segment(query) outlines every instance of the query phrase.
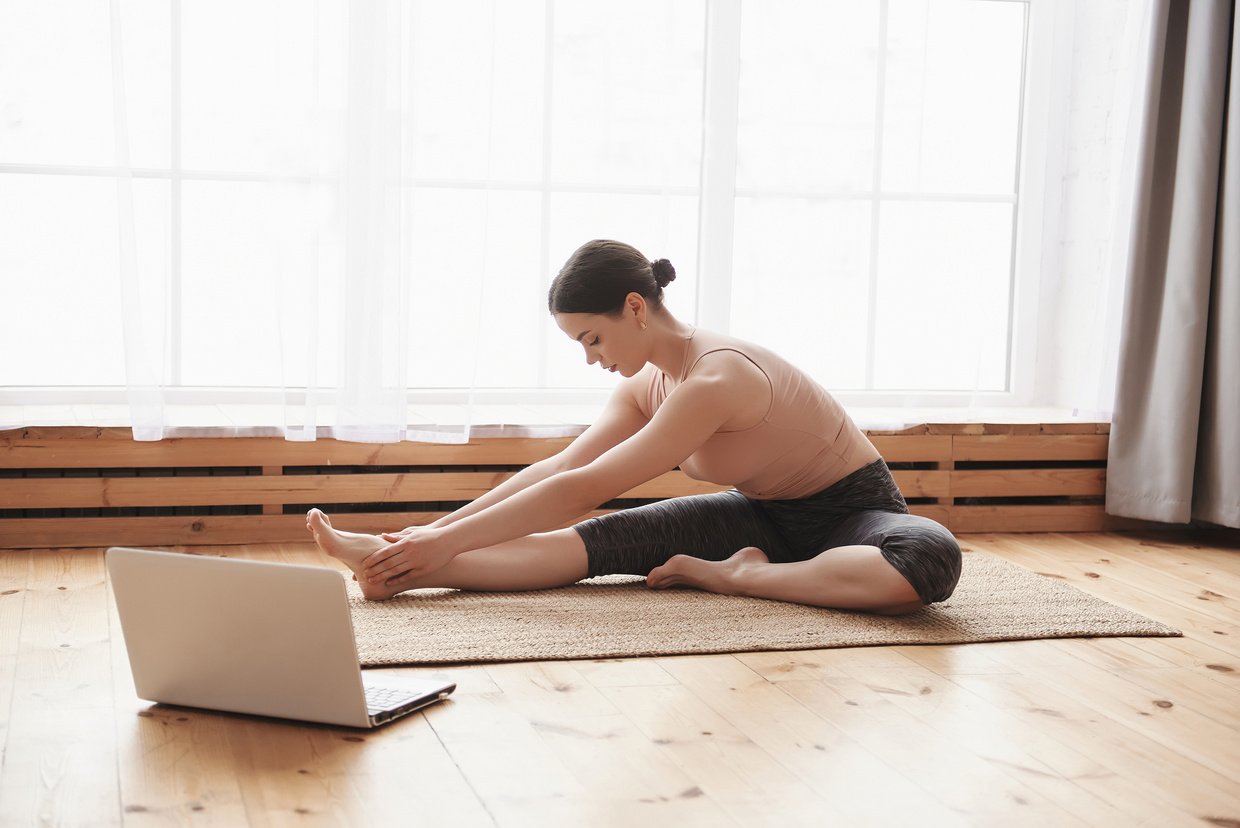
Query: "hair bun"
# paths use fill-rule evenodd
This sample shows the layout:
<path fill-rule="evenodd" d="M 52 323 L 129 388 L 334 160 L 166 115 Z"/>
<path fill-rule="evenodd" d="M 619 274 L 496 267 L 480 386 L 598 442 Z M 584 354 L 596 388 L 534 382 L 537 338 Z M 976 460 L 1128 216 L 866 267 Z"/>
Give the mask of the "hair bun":
<path fill-rule="evenodd" d="M 661 288 L 665 287 L 676 278 L 676 273 L 674 268 L 668 259 L 661 258 L 651 262 L 652 272 L 657 285 Z"/>

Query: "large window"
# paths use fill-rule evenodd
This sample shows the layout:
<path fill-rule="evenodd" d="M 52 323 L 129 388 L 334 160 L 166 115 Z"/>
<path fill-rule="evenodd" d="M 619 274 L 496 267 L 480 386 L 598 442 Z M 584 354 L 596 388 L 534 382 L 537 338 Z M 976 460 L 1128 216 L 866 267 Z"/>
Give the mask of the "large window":
<path fill-rule="evenodd" d="M 587 367 L 545 315 L 545 288 L 562 260 L 587 238 L 618 237 L 675 264 L 681 277 L 668 290 L 669 306 L 683 318 L 769 345 L 846 394 L 985 392 L 1014 394 L 1012 364 L 1023 345 L 1013 337 L 1021 272 L 1019 254 L 1030 4 L 997 0 L 870 0 L 866 2 L 651 0 L 613 4 L 567 0 L 405 3 L 396 29 L 407 48 L 409 89 L 401 134 L 414 200 L 408 246 L 422 273 L 439 274 L 434 309 L 410 306 L 409 377 L 420 388 L 598 389 L 615 380 Z M 126 362 L 117 228 L 117 139 L 132 164 L 135 229 L 151 338 L 163 342 L 156 373 L 167 387 L 275 388 L 340 381 L 331 346 L 309 355 L 288 342 L 288 318 L 305 310 L 326 342 L 351 335 L 346 319 L 308 301 L 331 284 L 295 285 L 279 275 L 276 217 L 306 209 L 297 194 L 313 145 L 332 138 L 312 118 L 332 96 L 346 96 L 346 0 L 173 0 L 163 3 L 122 0 L 126 128 L 113 125 L 115 31 L 107 4 L 82 1 L 0 5 L 0 278 L 5 309 L 0 334 L 0 387 L 124 386 Z M 477 350 L 441 349 L 428 359 L 427 342 L 454 337 L 464 324 Z M 304 250 L 307 273 L 323 251 Z"/>
<path fill-rule="evenodd" d="M 915 0 L 874 3 L 806 3 L 745 3 L 741 28 L 731 328 L 737 335 L 761 338 L 780 350 L 794 353 L 825 384 L 840 391 L 1008 391 L 1020 148 L 1020 131 L 1027 7 L 1023 3 Z"/>

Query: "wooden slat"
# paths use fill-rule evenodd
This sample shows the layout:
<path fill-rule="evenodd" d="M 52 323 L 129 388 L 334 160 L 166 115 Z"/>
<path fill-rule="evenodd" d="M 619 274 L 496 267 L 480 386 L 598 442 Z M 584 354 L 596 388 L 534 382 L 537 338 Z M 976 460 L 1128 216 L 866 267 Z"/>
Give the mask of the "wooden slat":
<path fill-rule="evenodd" d="M 513 475 L 507 472 L 435 472 L 400 474 L 308 475 L 189 477 L 47 478 L 0 480 L 0 508 L 12 509 L 256 505 L 453 501 L 470 500 L 481 496 Z M 720 491 L 726 487 L 694 480 L 680 471 L 672 471 L 620 495 L 625 498 L 661 498 Z"/>
<path fill-rule="evenodd" d="M 226 545 L 305 540 L 307 536 L 304 515 L 188 516 L 167 517 L 7 519 L 0 522 L 0 549 L 11 549 L 129 545 L 141 546 Z M 443 512 L 412 512 L 408 513 L 341 513 L 332 515 L 332 523 L 337 528 L 349 531 L 373 533 L 396 530 L 413 525 L 423 525 L 443 516 Z M 595 510 L 586 516 L 605 514 L 612 510 Z"/>
<path fill-rule="evenodd" d="M 326 439 L 309 442 L 296 442 L 275 438 L 201 438 L 173 439 L 154 442 L 136 442 L 129 438 L 127 429 L 95 429 L 96 436 L 24 438 L 20 436 L 0 436 L 0 468 L 86 468 L 228 466 L 321 465 L 526 465 L 557 453 L 569 444 L 572 438 L 487 438 L 460 445 L 416 443 L 408 442 L 388 444 L 353 443 Z"/>
<path fill-rule="evenodd" d="M 94 550 L 33 555 L 19 642 L 11 708 L 3 712 L 10 720 L 0 785 L 0 822 L 6 825 L 119 825 L 121 821 L 111 668 L 111 640 L 107 634 L 107 602 L 102 557 Z"/>
<path fill-rule="evenodd" d="M 953 457 L 954 461 L 1057 460 L 1106 460 L 1109 435 L 1085 434 L 1059 435 L 961 435 L 953 438 Z"/>
<path fill-rule="evenodd" d="M 1065 495 L 1080 496 L 1105 494 L 1105 469 L 986 469 L 982 470 L 954 470 L 951 475 L 951 493 L 953 497 L 995 497 Z"/>
<path fill-rule="evenodd" d="M 954 476 L 952 472 L 946 471 L 922 470 L 893 470 L 892 476 L 901 492 L 906 498 L 915 497 L 921 498 L 928 497 L 945 498 L 953 496 L 954 486 Z"/>
<path fill-rule="evenodd" d="M 945 807 L 923 785 L 901 773 L 889 757 L 871 749 L 855 736 L 788 695 L 784 689 L 758 676 L 736 657 L 724 655 L 659 660 L 663 668 L 696 696 L 711 715 L 722 720 L 721 725 L 703 721 L 704 728 L 713 734 L 721 728 L 729 747 L 753 745 L 782 758 L 785 774 L 805 783 L 827 803 L 817 817 L 794 819 L 791 824 L 896 825 L 914 811 L 927 825 L 964 825 L 968 823 Z M 762 819 L 751 811 L 739 824 L 779 824 L 779 819 Z M 663 732 L 672 729 L 655 717 L 651 724 Z M 739 770 L 737 774 L 748 784 L 750 774 Z M 716 752 L 726 757 L 723 745 Z M 785 775 L 774 774 L 773 781 Z"/>
<path fill-rule="evenodd" d="M 1128 819 L 1093 824 L 1168 825 L 1211 824 L 1187 817 L 1190 813 L 1230 813 L 1236 797 L 1222 794 L 1209 770 L 1181 757 L 1158 740 L 1138 734 L 1112 717 L 1116 704 L 1111 698 L 1098 699 L 1072 682 L 1072 688 L 1055 687 L 1043 681 L 1054 669 L 1039 665 L 1023 665 L 1023 675 L 962 675 L 952 681 L 988 706 L 1004 710 L 1027 727 L 1037 728 L 1050 740 L 1079 755 L 1080 771 L 1067 777 L 1132 816 Z M 1035 646 L 1031 644 L 1011 653 L 1018 658 Z M 1073 641 L 1074 645 L 1085 649 L 1091 642 Z M 1004 644 L 993 648 L 1002 652 Z"/>
<path fill-rule="evenodd" d="M 621 498 L 666 498 L 723 491 L 732 488 L 690 478 L 685 472 L 677 470 L 662 475 L 623 494 Z"/>
<path fill-rule="evenodd" d="M 12 725 L 11 713 L 21 650 L 21 638 L 28 593 L 29 576 L 32 565 L 31 552 L 7 551 L 0 554 L 0 712 L 0 757 L 5 756 L 7 741 Z"/>
<path fill-rule="evenodd" d="M 904 462 L 928 462 L 949 463 L 952 458 L 952 445 L 953 437 L 948 435 L 877 435 L 870 438 L 872 442 L 887 463 Z"/>
<path fill-rule="evenodd" d="M 49 518 L 11 519 L 0 521 L 0 549 L 15 549 L 125 545 L 144 546 L 207 545 L 227 545 L 305 540 L 304 517 L 300 515 L 198 516 L 99 518 Z M 408 513 L 342 513 L 332 515 L 333 526 L 347 531 L 366 532 L 392 531 L 408 526 L 428 523 L 443 516 L 443 512 L 412 512 Z M 932 519 L 956 531 L 949 516 L 949 507 L 931 504 L 910 505 L 910 513 Z M 605 514 L 612 510 L 595 510 L 590 516 Z M 1033 529 L 1014 529 L 1011 531 L 1041 531 Z"/>
<path fill-rule="evenodd" d="M 1075 532 L 1080 531 L 1101 531 L 1108 526 L 1108 516 L 1104 513 L 1103 505 L 1021 505 L 999 506 L 952 506 L 948 528 L 956 533 L 999 532 L 1047 532 L 1049 527 L 1055 527 L 1055 531 Z"/>
<path fill-rule="evenodd" d="M 440 473 L 189 477 L 75 478 L 0 480 L 0 508 L 80 508 L 158 506 L 206 506 L 305 503 L 356 503 L 466 500 L 478 497 L 512 475 L 501 472 L 448 472 Z"/>
<path fill-rule="evenodd" d="M 909 512 L 914 515 L 928 518 L 936 521 L 948 528 L 954 530 L 951 519 L 951 507 L 943 505 L 929 504 L 913 504 L 909 506 Z"/>
<path fill-rule="evenodd" d="M 490 664 L 486 669 L 500 691 L 507 711 L 532 721 L 539 740 L 564 767 L 571 769 L 585 800 L 596 803 L 591 807 L 555 805 L 535 807 L 522 792 L 518 797 L 486 797 L 497 824 L 578 825 L 614 824 L 618 808 L 633 815 L 619 824 L 646 825 L 721 825 L 730 822 L 708 787 L 687 775 L 673 754 L 618 709 L 611 699 L 585 680 L 576 663 L 551 663 Z M 614 761 L 615 752 L 624 752 L 630 760 L 619 764 Z M 501 764 L 511 764 L 501 752 L 490 759 Z M 525 767 L 523 774 L 539 774 L 539 767 Z M 523 780 L 510 778 L 511 782 L 521 786 Z M 445 739 L 450 751 L 455 744 Z"/>
<path fill-rule="evenodd" d="M 849 672 L 891 691 L 884 694 L 891 702 L 914 712 L 923 720 L 958 734 L 963 744 L 968 745 L 992 762 L 1019 771 L 1026 783 L 1049 796 L 1088 825 L 1124 824 L 1151 817 L 1152 801 L 1132 801 L 1140 792 L 1137 785 L 1120 774 L 1108 773 L 1103 766 L 1081 755 L 1073 744 L 1057 742 L 1046 735 L 1038 713 L 1027 711 L 1025 720 L 976 696 L 961 693 L 957 685 L 927 668 L 908 670 L 875 670 L 866 675 L 850 667 Z M 1162 809 L 1163 823 L 1176 817 L 1171 809 Z"/>
<path fill-rule="evenodd" d="M 263 467 L 262 472 L 265 477 L 278 477 L 283 475 L 283 466 L 267 466 Z M 282 514 L 282 510 L 280 504 L 272 503 L 267 503 L 262 506 L 263 515 L 275 515 Z"/>
<path fill-rule="evenodd" d="M 1019 772 L 969 752 L 949 731 L 937 732 L 895 707 L 882 696 L 883 685 L 841 678 L 771 684 L 731 656 L 680 660 L 665 669 L 740 729 L 747 738 L 791 760 L 819 753 L 817 768 L 806 759 L 789 768 L 816 781 L 848 769 L 852 796 L 840 791 L 829 797 L 835 808 L 823 815 L 822 824 L 902 824 L 913 811 L 929 825 L 998 824 L 1004 815 L 1010 819 L 1013 799 L 1020 798 L 1027 825 L 1040 818 L 1045 824 L 1074 825 L 1055 804 L 1034 792 L 1019 776 Z M 844 811 L 844 807 L 866 801 L 871 810 Z M 888 795 L 905 804 L 903 815 Z"/>

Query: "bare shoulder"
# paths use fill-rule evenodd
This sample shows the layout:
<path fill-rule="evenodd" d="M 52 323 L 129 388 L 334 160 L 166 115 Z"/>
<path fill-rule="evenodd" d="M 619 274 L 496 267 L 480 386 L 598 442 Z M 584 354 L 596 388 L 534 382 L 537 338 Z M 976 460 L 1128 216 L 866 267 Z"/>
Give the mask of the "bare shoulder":
<path fill-rule="evenodd" d="M 709 352 L 697 362 L 686 382 L 692 381 L 700 386 L 709 385 L 716 389 L 716 398 L 725 402 L 730 414 L 723 430 L 740 430 L 754 426 L 764 418 L 770 407 L 773 393 L 767 376 L 754 362 L 739 352 L 730 350 L 722 350 Z"/>
<path fill-rule="evenodd" d="M 691 377 L 719 381 L 730 386 L 737 392 L 744 393 L 761 389 L 769 390 L 769 383 L 765 373 L 750 359 L 738 351 L 730 350 L 720 350 L 707 353 L 698 360 L 691 373 Z"/>

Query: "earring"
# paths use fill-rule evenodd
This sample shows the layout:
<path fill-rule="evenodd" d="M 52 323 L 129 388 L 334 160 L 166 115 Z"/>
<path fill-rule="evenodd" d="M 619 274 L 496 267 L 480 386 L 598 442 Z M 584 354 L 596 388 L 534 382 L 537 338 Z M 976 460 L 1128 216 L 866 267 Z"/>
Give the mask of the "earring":
<path fill-rule="evenodd" d="M 642 330 L 646 330 L 647 328 L 647 324 L 645 321 L 641 321 L 640 324 L 640 329 Z"/>

